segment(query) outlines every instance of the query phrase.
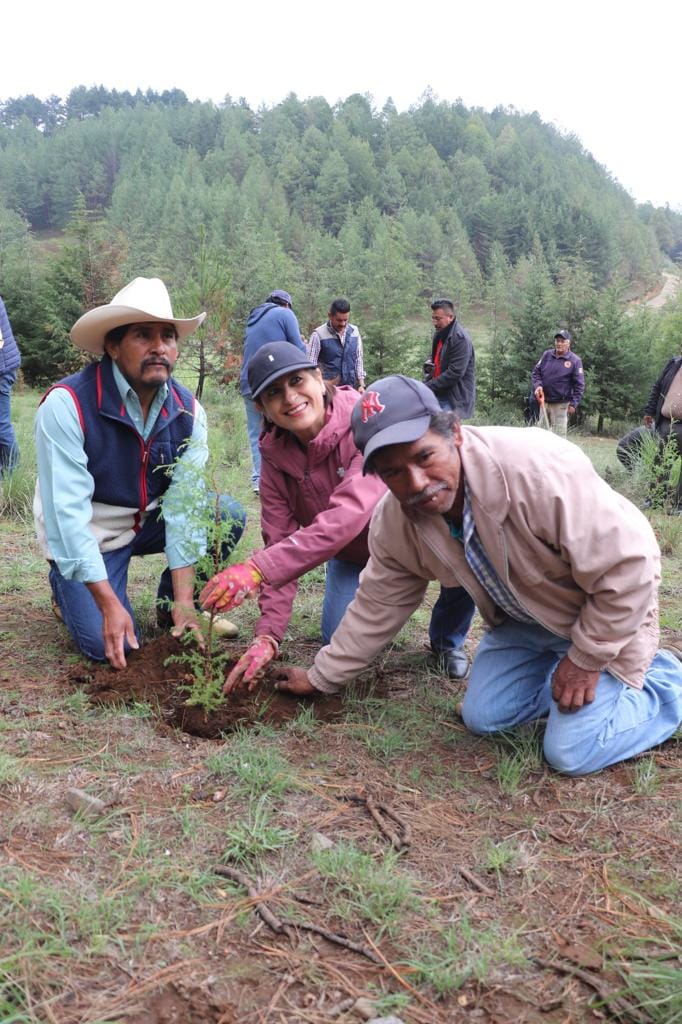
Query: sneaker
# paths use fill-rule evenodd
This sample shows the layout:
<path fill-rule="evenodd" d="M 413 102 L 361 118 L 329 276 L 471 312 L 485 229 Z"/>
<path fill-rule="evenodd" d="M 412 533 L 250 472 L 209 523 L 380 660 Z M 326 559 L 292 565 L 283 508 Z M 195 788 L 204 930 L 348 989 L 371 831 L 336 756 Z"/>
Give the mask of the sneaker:
<path fill-rule="evenodd" d="M 434 652 L 435 657 L 441 670 L 451 679 L 456 680 L 461 680 L 465 679 L 469 672 L 470 666 L 470 659 L 463 647 L 459 647 L 439 652 Z"/>
<path fill-rule="evenodd" d="M 235 639 L 239 634 L 239 628 L 224 615 L 216 614 L 213 619 L 213 632 L 217 635 L 229 639 Z M 202 614 L 205 619 L 210 620 L 211 613 L 208 611 L 203 611 Z"/>

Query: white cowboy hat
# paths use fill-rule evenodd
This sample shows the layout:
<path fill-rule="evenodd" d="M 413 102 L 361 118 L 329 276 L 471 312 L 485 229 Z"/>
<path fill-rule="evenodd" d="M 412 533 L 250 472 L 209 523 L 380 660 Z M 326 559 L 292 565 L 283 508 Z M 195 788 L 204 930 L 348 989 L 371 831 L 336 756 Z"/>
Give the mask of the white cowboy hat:
<path fill-rule="evenodd" d="M 152 322 L 174 323 L 180 341 L 190 336 L 203 322 L 206 316 L 205 311 L 190 319 L 179 319 L 173 316 L 170 297 L 164 283 L 158 278 L 137 277 L 117 293 L 110 303 L 95 308 L 83 314 L 73 326 L 70 332 L 71 341 L 78 347 L 96 355 L 103 355 L 105 335 L 113 328 L 131 323 Z"/>

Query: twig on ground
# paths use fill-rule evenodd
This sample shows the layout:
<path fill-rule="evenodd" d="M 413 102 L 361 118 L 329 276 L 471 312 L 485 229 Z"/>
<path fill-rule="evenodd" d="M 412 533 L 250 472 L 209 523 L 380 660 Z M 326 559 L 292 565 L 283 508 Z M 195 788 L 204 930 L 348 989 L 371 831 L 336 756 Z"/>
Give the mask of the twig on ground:
<path fill-rule="evenodd" d="M 351 794 L 344 794 L 338 798 L 348 802 L 364 805 L 376 823 L 380 831 L 389 841 L 395 850 L 399 852 L 411 846 L 411 829 L 408 823 L 385 803 L 375 801 L 371 795 Z M 397 834 L 384 819 L 382 815 L 396 823 L 402 831 L 402 835 Z"/>
<path fill-rule="evenodd" d="M 492 897 L 496 895 L 494 891 L 485 886 L 473 873 L 466 868 L 460 865 L 457 865 L 457 870 L 464 879 L 478 891 L 484 895 Z"/>
<path fill-rule="evenodd" d="M 421 1004 L 426 1006 L 435 1011 L 438 1010 L 434 1003 L 424 996 L 415 988 L 397 971 L 381 953 L 365 930 L 365 937 L 370 947 L 378 956 L 381 962 L 400 985 L 412 994 Z"/>
<path fill-rule="evenodd" d="M 575 977 L 594 990 L 610 1012 L 619 1019 L 631 1021 L 635 1024 L 649 1024 L 649 1018 L 639 1013 L 636 1007 L 609 990 L 605 984 L 588 972 L 574 965 L 557 961 L 551 961 L 536 957 L 530 957 L 531 961 L 540 967 L 560 973 Z"/>
<path fill-rule="evenodd" d="M 308 922 L 282 922 L 262 900 L 260 894 L 245 875 L 237 869 L 225 865 L 214 868 L 216 874 L 231 879 L 245 888 L 254 906 L 255 911 L 275 934 L 284 934 L 293 942 L 297 931 L 306 931 L 316 934 L 332 943 L 343 947 L 366 957 L 376 964 L 383 965 L 384 963 L 380 956 L 371 949 L 344 936 Z"/>
<path fill-rule="evenodd" d="M 291 927 L 283 923 L 262 900 L 260 895 L 247 876 L 237 869 L 227 866 L 219 866 L 213 869 L 215 873 L 236 882 L 245 888 L 254 906 L 255 911 L 275 934 L 285 934 L 292 942 L 294 937 Z"/>

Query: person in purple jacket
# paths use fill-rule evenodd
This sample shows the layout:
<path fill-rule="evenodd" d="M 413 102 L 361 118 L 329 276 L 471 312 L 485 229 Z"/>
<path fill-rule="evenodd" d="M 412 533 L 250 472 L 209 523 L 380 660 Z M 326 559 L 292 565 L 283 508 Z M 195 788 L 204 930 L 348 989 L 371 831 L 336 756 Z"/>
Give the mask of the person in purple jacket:
<path fill-rule="evenodd" d="M 544 401 L 552 429 L 566 436 L 569 416 L 574 414 L 583 396 L 585 384 L 581 359 L 570 350 L 571 336 L 568 330 L 562 328 L 554 335 L 554 348 L 545 350 L 532 372 L 532 386 L 536 400 L 540 403 Z"/>
<path fill-rule="evenodd" d="M 321 618 L 322 641 L 327 645 L 358 587 L 359 576 L 368 559 L 368 527 L 374 508 L 387 489 L 378 478 L 362 476 L 362 457 L 353 440 L 350 415 L 358 400 L 358 392 L 348 386 L 337 387 L 324 380 L 318 366 L 291 344 L 280 341 L 262 346 L 248 363 L 248 385 L 255 402 L 265 417 L 265 430 L 261 437 L 261 525 L 265 548 L 253 554 L 246 562 L 230 566 L 212 578 L 199 595 L 204 608 L 223 611 L 241 604 L 246 597 L 258 595 L 261 615 L 255 626 L 253 642 L 229 675 L 223 688 L 226 693 L 245 685 L 254 690 L 267 665 L 277 656 L 291 613 L 299 576 L 326 562 L 326 585 Z M 467 593 L 462 590 L 462 605 L 452 617 L 452 626 L 465 638 L 475 609 Z"/>

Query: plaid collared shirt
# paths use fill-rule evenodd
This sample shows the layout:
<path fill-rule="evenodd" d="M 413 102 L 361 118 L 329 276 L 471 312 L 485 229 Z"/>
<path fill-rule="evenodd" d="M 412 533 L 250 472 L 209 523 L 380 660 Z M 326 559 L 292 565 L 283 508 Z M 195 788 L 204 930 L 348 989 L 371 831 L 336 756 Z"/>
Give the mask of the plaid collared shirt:
<path fill-rule="evenodd" d="M 477 532 L 472 512 L 470 495 L 465 481 L 464 488 L 463 526 L 460 531 L 448 522 L 451 534 L 463 544 L 464 552 L 467 563 L 481 585 L 500 609 L 511 618 L 517 621 L 531 623 L 537 621 L 525 611 L 511 592 L 501 581 L 490 561 L 483 547 Z"/>

